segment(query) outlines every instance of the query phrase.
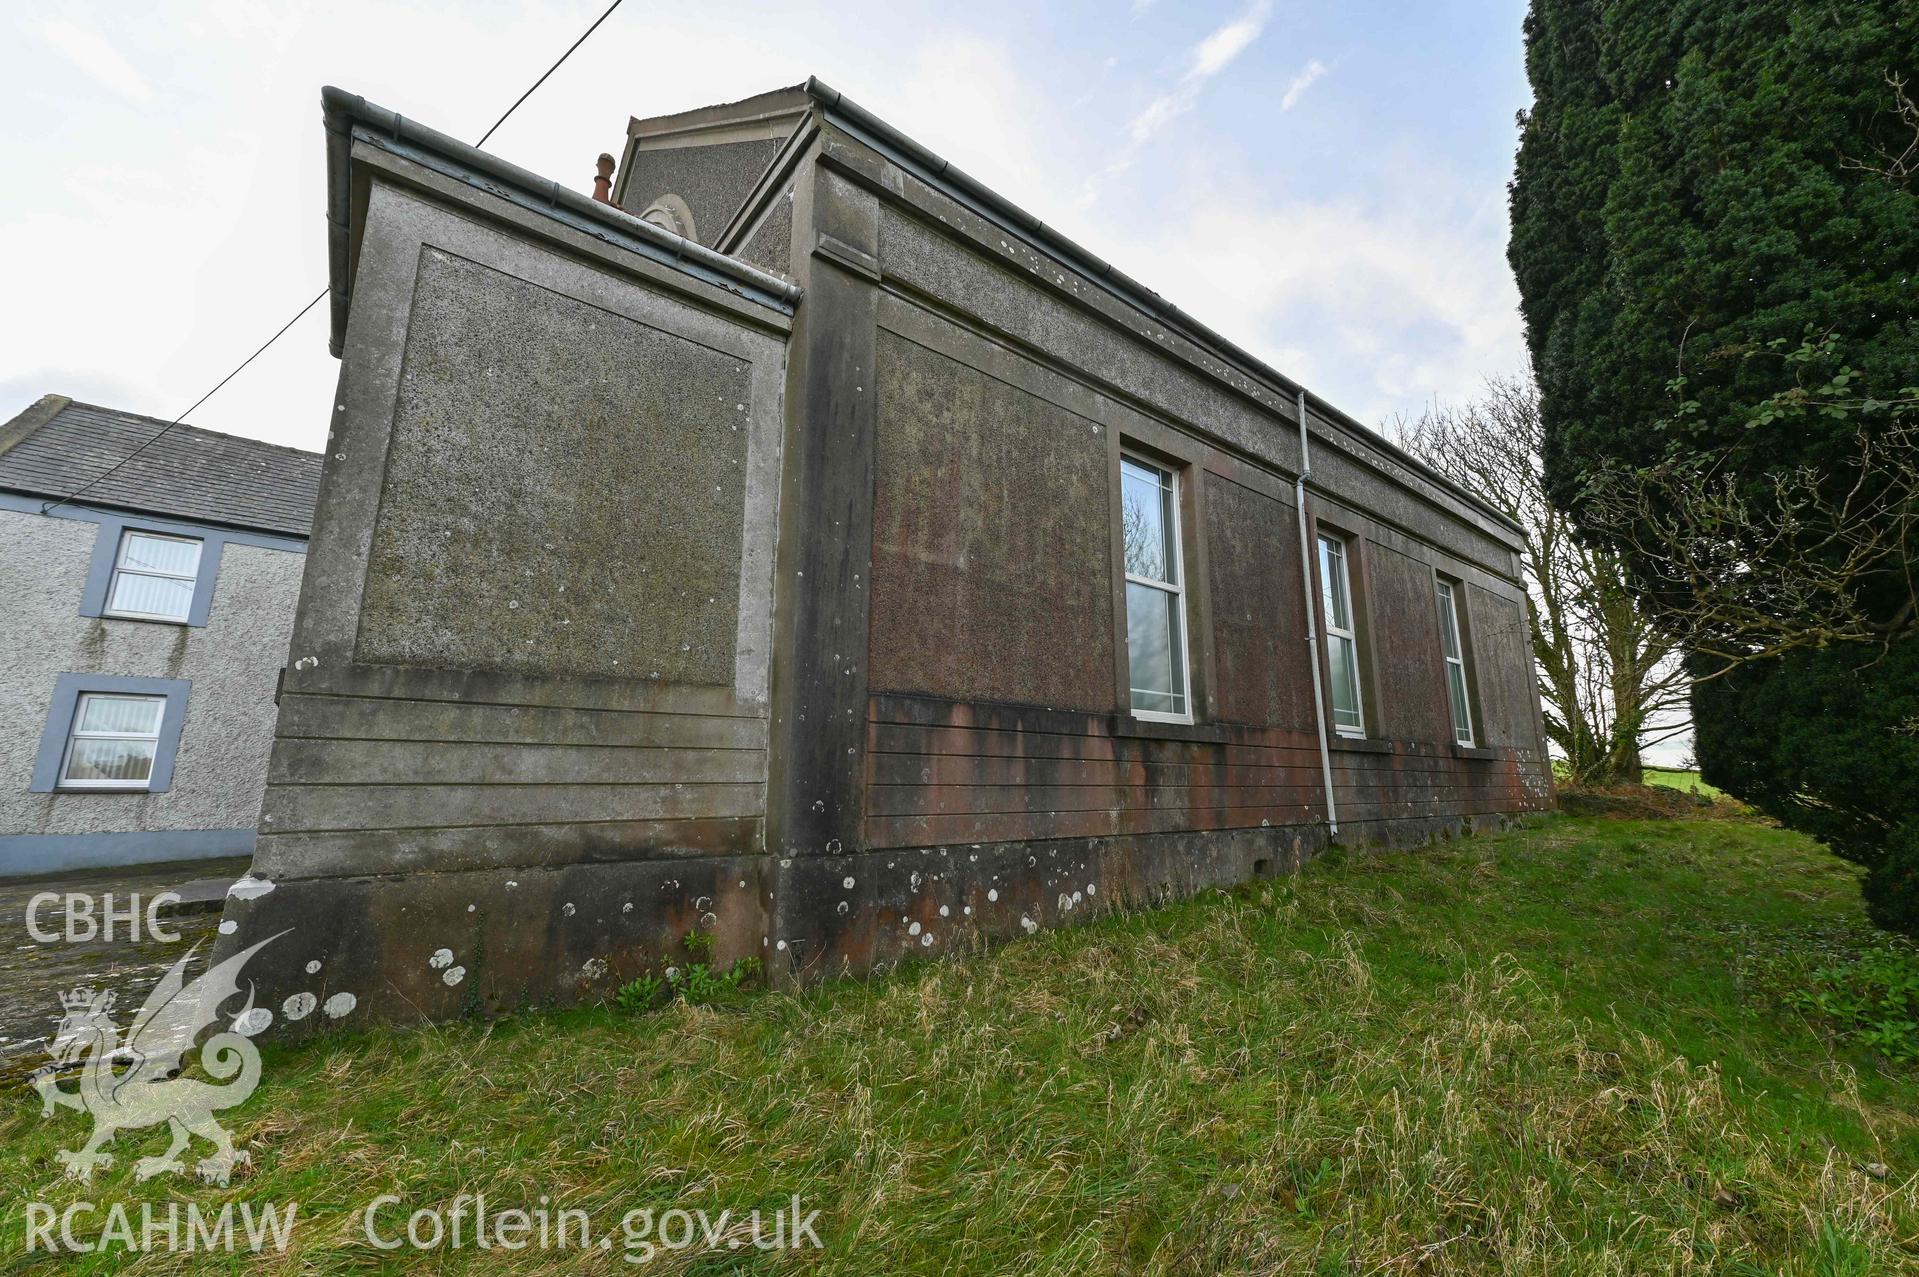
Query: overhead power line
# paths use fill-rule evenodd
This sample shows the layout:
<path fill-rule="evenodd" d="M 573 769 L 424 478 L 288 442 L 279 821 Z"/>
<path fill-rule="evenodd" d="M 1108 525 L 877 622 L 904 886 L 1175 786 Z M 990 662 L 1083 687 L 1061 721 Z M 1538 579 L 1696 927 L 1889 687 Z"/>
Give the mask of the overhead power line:
<path fill-rule="evenodd" d="M 613 2 L 560 57 L 552 66 L 533 83 L 482 136 L 474 145 L 482 147 L 498 128 L 567 60 L 620 5 L 624 0 L 613 0 Z"/>
<path fill-rule="evenodd" d="M 109 468 L 58 500 L 43 504 L 40 511 L 44 515 L 73 500 L 88 489 L 97 485 L 121 469 L 157 442 L 262 354 L 331 291 L 324 287 L 265 342 L 182 413 Z"/>
<path fill-rule="evenodd" d="M 188 417 L 273 345 L 330 292 L 330 287 L 323 289 L 305 304 L 269 338 L 215 384 L 188 408 L 116 463 L 58 500 L 42 504 L 41 513 L 46 514 L 68 503 L 114 474 L 147 450 Z M 609 6 L 526 91 L 521 94 L 480 138 L 475 146 L 483 146 L 494 134 L 620 6 L 623 0 L 613 0 Z"/>

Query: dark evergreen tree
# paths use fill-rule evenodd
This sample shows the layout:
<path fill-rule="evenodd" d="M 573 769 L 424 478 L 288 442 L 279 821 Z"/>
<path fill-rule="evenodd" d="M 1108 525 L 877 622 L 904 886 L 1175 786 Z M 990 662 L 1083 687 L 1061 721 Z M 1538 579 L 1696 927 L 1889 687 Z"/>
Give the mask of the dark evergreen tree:
<path fill-rule="evenodd" d="M 1702 457 L 1763 500 L 1771 478 L 1788 467 L 1813 466 L 1837 485 L 1855 482 L 1860 433 L 1883 429 L 1919 395 L 1919 266 L 1919 4 L 1904 0 L 1534 0 L 1525 27 L 1535 106 L 1524 117 L 1513 190 L 1510 252 L 1540 386 L 1549 484 L 1556 501 L 1577 513 L 1593 474 Z M 1883 622 L 1882 641 L 1788 652 L 1699 685 L 1694 697 L 1699 753 L 1707 778 L 1868 867 L 1867 902 L 1881 924 L 1919 934 L 1919 634 L 1913 626 L 1914 568 L 1899 555 L 1861 585 L 1865 606 Z M 1673 578 L 1637 546 L 1639 585 L 1656 605 Z"/>
<path fill-rule="evenodd" d="M 1694 699 L 1699 758 L 1709 779 L 1785 822 L 1822 840 L 1838 854 L 1867 868 L 1863 891 L 1873 919 L 1889 929 L 1919 936 L 1919 711 L 1919 642 L 1907 639 L 1879 656 L 1837 646 L 1741 667 Z"/>

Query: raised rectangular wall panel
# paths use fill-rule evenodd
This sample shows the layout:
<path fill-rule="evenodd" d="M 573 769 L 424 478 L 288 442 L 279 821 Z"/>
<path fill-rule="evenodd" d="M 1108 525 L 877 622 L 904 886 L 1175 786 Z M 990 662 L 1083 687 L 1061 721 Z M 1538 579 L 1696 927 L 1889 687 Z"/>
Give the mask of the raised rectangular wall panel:
<path fill-rule="evenodd" d="M 1208 532 L 1210 544 L 1212 628 L 1217 662 L 1216 691 L 1219 717 L 1227 721 L 1310 731 L 1313 723 L 1310 652 L 1305 641 L 1296 516 L 1292 504 L 1208 474 Z"/>
<path fill-rule="evenodd" d="M 376 183 L 370 196 L 336 418 L 323 479 L 320 523 L 295 629 L 255 868 L 278 880 L 392 872 L 755 852 L 763 832 L 774 543 L 782 424 L 783 316 L 762 327 L 647 264 L 587 258 L 560 240 L 487 218 L 404 182 Z"/>
<path fill-rule="evenodd" d="M 746 497 L 750 366 L 745 359 L 427 244 L 422 248 L 360 614 L 355 659 L 366 664 L 652 680 L 709 686 L 733 685 Z"/>
<path fill-rule="evenodd" d="M 878 342 L 878 411 L 874 498 L 871 686 L 877 691 L 1100 710 L 1115 708 L 1107 438 L 1101 426 L 905 338 L 883 331 Z"/>

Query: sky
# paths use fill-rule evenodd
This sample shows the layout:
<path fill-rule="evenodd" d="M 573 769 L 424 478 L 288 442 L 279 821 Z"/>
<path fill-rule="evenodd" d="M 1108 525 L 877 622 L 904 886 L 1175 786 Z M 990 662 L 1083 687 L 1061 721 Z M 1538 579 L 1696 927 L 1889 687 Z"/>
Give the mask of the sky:
<path fill-rule="evenodd" d="M 1386 2 L 1109 0 L 1061 4 L 839 0 L 819 4 L 627 1 L 493 138 L 489 149 L 542 175 L 589 191 L 595 156 L 620 149 L 627 120 L 737 98 L 816 75 L 1226 335 L 1369 424 L 1473 391 L 1484 374 L 1515 369 L 1523 359 L 1516 295 L 1503 255 L 1515 114 L 1529 102 L 1519 37 L 1523 0 Z M 0 260 L 10 304 L 0 308 L 0 421 L 48 391 L 172 419 L 222 377 L 325 285 L 324 163 L 318 89 L 331 82 L 451 134 L 475 140 L 599 13 L 608 0 L 326 0 L 161 0 L 155 3 L 31 3 L 0 16 L 0 83 L 11 123 L 0 140 Z M 327 352 L 324 303 L 190 418 L 194 425 L 311 448 L 322 443 L 337 365 Z"/>
<path fill-rule="evenodd" d="M 820 78 L 1358 419 L 1375 425 L 1474 393 L 1485 376 L 1523 368 L 1522 326 L 1504 253 L 1516 114 L 1529 104 L 1520 30 L 1525 0 L 1077 0 L 1073 3 L 834 0 L 830 3 L 628 0 L 494 136 L 488 149 L 539 174 L 588 192 L 597 154 L 620 151 L 626 122 Z M 607 0 L 157 0 L 136 4 L 45 1 L 0 16 L 0 91 L 11 125 L 0 137 L 0 280 L 0 421 L 49 391 L 169 419 L 186 409 L 325 286 L 325 171 L 318 90 L 329 82 L 453 135 L 475 140 L 604 8 Z M 322 303 L 189 419 L 198 426 L 309 448 L 322 444 L 336 375 Z"/>

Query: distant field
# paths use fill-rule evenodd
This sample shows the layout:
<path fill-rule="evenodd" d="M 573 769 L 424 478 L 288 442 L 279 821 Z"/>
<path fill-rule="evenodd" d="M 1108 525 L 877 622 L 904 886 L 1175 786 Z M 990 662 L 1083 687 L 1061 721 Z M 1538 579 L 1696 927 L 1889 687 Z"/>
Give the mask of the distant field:
<path fill-rule="evenodd" d="M 1647 767 L 1642 770 L 1646 784 L 1693 792 L 1709 798 L 1725 797 L 1723 791 L 1703 781 L 1698 770 Z M 1556 759 L 1554 765 L 1557 782 L 1561 785 L 1566 784 L 1567 778 L 1564 762 Z"/>
<path fill-rule="evenodd" d="M 1644 769 L 1645 783 L 1696 792 L 1710 798 L 1723 797 L 1723 791 L 1703 781 L 1697 771 L 1653 768 Z"/>

